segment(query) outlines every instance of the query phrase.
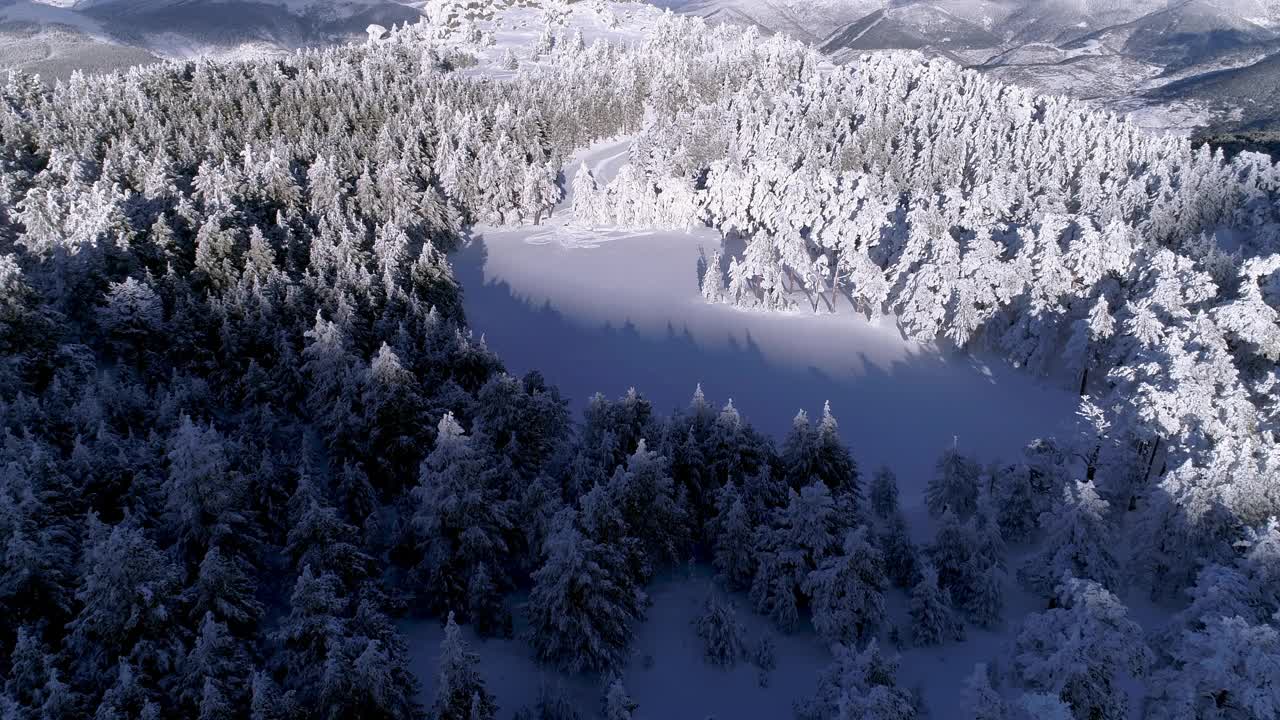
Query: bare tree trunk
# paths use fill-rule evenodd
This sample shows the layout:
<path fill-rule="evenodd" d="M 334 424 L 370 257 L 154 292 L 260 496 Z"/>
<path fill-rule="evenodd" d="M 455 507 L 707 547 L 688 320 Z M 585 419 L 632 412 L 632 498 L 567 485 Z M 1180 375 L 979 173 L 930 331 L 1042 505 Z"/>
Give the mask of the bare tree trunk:
<path fill-rule="evenodd" d="M 1161 439 L 1158 435 L 1155 439 L 1144 476 L 1144 479 L 1150 479 L 1151 473 L 1154 463 L 1157 454 L 1160 446 Z"/>
<path fill-rule="evenodd" d="M 1087 366 L 1083 369 L 1079 390 L 1079 396 L 1082 397 L 1085 395 L 1087 382 L 1089 374 L 1089 370 Z"/>

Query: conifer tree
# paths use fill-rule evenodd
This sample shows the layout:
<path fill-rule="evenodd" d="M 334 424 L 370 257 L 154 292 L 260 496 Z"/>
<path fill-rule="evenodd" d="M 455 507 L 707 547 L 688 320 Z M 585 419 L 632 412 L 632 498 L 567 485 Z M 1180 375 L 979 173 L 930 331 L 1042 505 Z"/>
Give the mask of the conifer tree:
<path fill-rule="evenodd" d="M 538 657 L 570 671 L 604 672 L 620 668 L 626 659 L 634 634 L 634 624 L 643 617 L 645 594 L 633 581 L 618 549 L 588 539 L 576 526 L 574 512 L 566 511 L 557 518 L 555 528 L 546 541 L 544 565 L 535 572 L 528 608 L 531 642 Z"/>
<path fill-rule="evenodd" d="M 939 587 L 937 573 L 931 565 L 927 564 L 920 569 L 920 579 L 911 591 L 909 608 L 912 621 L 913 640 L 920 645 L 934 645 L 953 640 L 962 640 L 964 636 L 963 624 L 957 619 L 951 605 L 950 593 Z"/>
<path fill-rule="evenodd" d="M 492 720 L 496 715 L 497 707 L 492 694 L 488 691 L 479 671 L 479 658 L 462 637 L 461 630 L 450 613 L 446 622 L 444 637 L 441 643 L 436 697 L 428 711 L 428 717 L 432 720 Z"/>

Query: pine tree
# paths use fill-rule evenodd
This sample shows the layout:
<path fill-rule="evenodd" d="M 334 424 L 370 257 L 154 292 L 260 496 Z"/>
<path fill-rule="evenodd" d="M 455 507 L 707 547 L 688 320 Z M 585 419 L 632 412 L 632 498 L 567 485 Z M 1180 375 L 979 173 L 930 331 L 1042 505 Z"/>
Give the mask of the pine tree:
<path fill-rule="evenodd" d="M 1128 717 L 1127 694 L 1120 684 L 1125 676 L 1143 676 L 1151 663 L 1151 652 L 1144 641 L 1141 627 L 1127 617 L 1127 610 L 1116 597 L 1096 582 L 1072 578 L 1068 574 L 1056 589 L 1058 607 L 1027 617 L 1017 638 L 1014 649 L 1014 668 L 1032 690 L 1055 694 L 1072 709 L 1077 718 L 1098 718 L 1102 720 Z"/>
<path fill-rule="evenodd" d="M 884 560 L 886 576 L 898 588 L 909 588 L 915 585 L 919 578 L 919 564 L 917 548 L 911 539 L 905 518 L 901 512 L 896 512 L 888 518 L 885 529 L 877 536 L 877 542 Z"/>
<path fill-rule="evenodd" d="M 198 550 L 237 533 L 239 542 L 245 542 L 243 535 L 249 523 L 245 510 L 247 503 L 245 482 L 241 476 L 232 470 L 224 448 L 222 436 L 212 427 L 201 428 L 184 415 L 176 432 L 169 442 L 166 456 L 169 466 L 167 481 L 164 486 L 166 505 L 175 534 Z"/>
<path fill-rule="evenodd" d="M 884 594 L 887 584 L 880 551 L 870 543 L 866 526 L 847 532 L 841 552 L 822 561 L 816 569 L 808 574 L 802 587 L 811 602 L 814 627 L 829 642 L 858 642 L 875 633 L 885 616 Z"/>
<path fill-rule="evenodd" d="M 745 589 L 750 587 L 755 571 L 754 539 L 755 535 L 747 510 L 736 483 L 730 482 L 721 489 L 717 496 L 717 512 L 712 529 L 713 560 L 719 579 L 732 589 Z"/>
<path fill-rule="evenodd" d="M 461 635 L 461 631 L 450 612 L 446 623 L 444 637 L 441 643 L 436 697 L 427 714 L 433 720 L 493 720 L 498 709 L 479 672 L 479 656 L 471 650 Z"/>
<path fill-rule="evenodd" d="M 897 478 L 889 467 L 881 467 L 874 472 L 869 490 L 869 498 L 872 510 L 881 520 L 889 520 L 899 509 Z"/>
<path fill-rule="evenodd" d="M 830 490 L 820 481 L 816 481 L 799 492 L 791 491 L 789 506 L 776 512 L 769 526 L 761 529 L 757 536 L 757 572 L 752 584 L 750 596 L 757 611 L 769 616 L 784 630 L 792 630 L 798 621 L 800 604 L 803 598 L 801 586 L 806 576 L 840 549 L 839 539 L 842 528 Z"/>
<path fill-rule="evenodd" d="M 978 493 L 978 481 L 982 470 L 977 462 L 963 455 L 956 449 L 952 448 L 944 452 L 937 464 L 935 477 L 931 479 L 926 489 L 926 499 L 930 514 L 935 517 L 941 517 L 948 509 L 962 519 L 971 516 L 976 509 Z"/>
<path fill-rule="evenodd" d="M 620 679 L 615 679 L 609 685 L 603 701 L 603 715 L 605 720 L 631 720 L 639 706 L 630 696 Z"/>
<path fill-rule="evenodd" d="M 1155 674 L 1151 681 L 1152 696 L 1148 701 L 1147 716 L 1184 720 L 1213 717 L 1230 718 L 1274 717 L 1280 710 L 1280 687 L 1275 680 L 1280 674 L 1280 632 L 1270 625 L 1251 623 L 1242 617 L 1206 617 L 1202 630 L 1187 630 L 1175 645 L 1171 665 Z"/>
<path fill-rule="evenodd" d="M 726 290 L 724 284 L 724 272 L 722 267 L 723 257 L 721 250 L 716 248 L 706 263 L 706 267 L 701 279 L 701 290 L 703 298 L 710 303 L 721 302 L 725 297 Z"/>
<path fill-rule="evenodd" d="M 704 603 L 703 613 L 695 620 L 695 629 L 704 646 L 704 655 L 707 661 L 714 665 L 732 668 L 745 653 L 743 637 L 745 630 L 738 620 L 734 607 L 712 591 L 707 597 Z"/>
<path fill-rule="evenodd" d="M 963 624 L 955 617 L 949 592 L 939 587 L 937 573 L 931 565 L 927 564 L 920 569 L 921 578 L 911 591 L 909 607 L 914 641 L 919 645 L 936 645 L 951 640 L 962 640 L 964 636 Z"/>
<path fill-rule="evenodd" d="M 831 664 L 819 674 L 817 691 L 814 696 L 796 704 L 796 716 L 802 720 L 825 720 L 829 718 L 865 718 L 869 720 L 914 720 L 919 715 L 910 694 L 897 686 L 898 661 L 884 656 L 874 638 L 861 652 L 846 645 L 836 645 L 833 649 L 834 658 Z"/>
<path fill-rule="evenodd" d="M 963 694 L 967 717 L 973 720 L 1005 720 L 1009 715 L 1009 709 L 1000 694 L 992 687 L 990 675 L 986 663 L 978 663 L 974 668 L 973 673 L 967 678 Z"/>
<path fill-rule="evenodd" d="M 528 607 L 531 642 L 538 657 L 572 672 L 603 672 L 620 668 L 626 660 L 634 634 L 634 624 L 642 618 L 645 596 L 642 590 L 634 584 L 619 549 L 588 539 L 576 526 L 574 513 L 567 511 L 560 516 L 544 547 L 545 563 L 533 576 L 533 586 Z"/>
<path fill-rule="evenodd" d="M 1060 580 L 1064 571 L 1075 577 L 1091 579 L 1108 588 L 1117 588 L 1119 581 L 1119 567 L 1111 548 L 1112 535 L 1106 516 L 1110 505 L 1098 495 L 1091 483 L 1077 482 L 1064 488 L 1062 500 L 1055 510 L 1042 516 L 1041 524 L 1047 529 L 1043 552 L 1029 559 L 1019 572 L 1019 577 L 1027 586 L 1044 595 L 1048 595 Z"/>
<path fill-rule="evenodd" d="M 452 607 L 462 609 L 482 633 L 488 634 L 504 627 L 508 623 L 496 597 L 509 583 L 505 576 L 496 574 L 504 568 L 513 529 L 511 500 L 499 496 L 494 464 L 474 439 L 466 435 L 450 412 L 439 423 L 435 447 L 423 463 L 414 497 L 417 507 L 412 520 L 423 557 L 416 570 L 430 608 L 441 613 Z M 473 582 L 482 567 L 487 582 Z M 472 596 L 470 592 L 482 590 L 486 596 Z M 497 611 L 498 615 L 491 618 L 485 610 Z M 471 609 L 483 611 L 474 617 Z"/>

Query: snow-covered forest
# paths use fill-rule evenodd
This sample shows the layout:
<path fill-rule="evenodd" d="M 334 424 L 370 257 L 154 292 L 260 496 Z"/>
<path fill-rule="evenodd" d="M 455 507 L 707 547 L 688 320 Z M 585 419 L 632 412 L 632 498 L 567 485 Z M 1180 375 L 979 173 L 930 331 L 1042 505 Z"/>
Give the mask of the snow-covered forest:
<path fill-rule="evenodd" d="M 520 718 L 645 717 L 622 680 L 656 580 L 684 566 L 710 567 L 717 587 L 687 631 L 715 667 L 752 664 L 764 685 L 788 664 L 769 639 L 748 638 L 728 596 L 742 600 L 781 635 L 811 631 L 831 653 L 813 693 L 794 704 L 797 718 L 977 718 L 1274 718 L 1280 711 L 1280 454 L 1275 445 L 1280 324 L 1279 170 L 1256 154 L 1224 159 L 1065 102 L 999 85 L 946 64 L 890 55 L 836 69 L 801 44 L 666 15 L 634 42 L 588 42 L 552 12 L 539 36 L 489 66 L 428 23 L 398 28 L 379 41 L 266 60 L 170 63 L 47 85 L 15 74 L 0 91 L 0 618 L 0 718 Z M 540 225 L 567 195 L 577 229 L 716 227 L 726 243 L 702 268 L 704 297 L 753 311 L 856 313 L 893 318 L 910 337 L 990 350 L 1079 395 L 1079 433 L 1030 441 L 1024 453 L 995 462 L 941 447 L 923 501 L 932 520 L 926 542 L 908 525 L 894 469 L 861 467 L 830 408 L 796 416 L 787 435 L 775 439 L 693 388 L 687 408 L 664 417 L 638 392 L 592 399 L 581 418 L 537 371 L 516 378 L 469 328 L 449 260 L 470 227 Z M 552 692 L 530 707 L 500 707 L 462 627 L 478 637 L 517 638 L 540 665 L 596 683 L 598 705 L 574 708 Z M 1001 664 L 978 664 L 953 708 L 931 708 L 898 678 L 901 650 L 944 646 L 993 627 L 1008 630 Z M 420 694 L 401 619 L 436 621 L 444 627 L 432 693 Z M 607 184 L 564 166 L 582 147 L 633 135 L 629 164 Z M 1120 599 L 1136 590 L 1168 611 L 1157 626 L 1141 626 Z M 1007 608 L 1010 581 L 1038 602 L 1026 617 Z"/>

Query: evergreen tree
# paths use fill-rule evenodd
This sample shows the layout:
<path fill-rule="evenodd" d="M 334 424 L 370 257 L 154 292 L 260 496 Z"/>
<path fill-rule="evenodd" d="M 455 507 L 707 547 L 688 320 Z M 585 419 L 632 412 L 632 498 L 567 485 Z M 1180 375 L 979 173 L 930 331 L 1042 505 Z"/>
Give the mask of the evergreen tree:
<path fill-rule="evenodd" d="M 888 518 L 885 529 L 875 538 L 884 559 L 886 577 L 898 588 L 910 588 L 918 581 L 919 565 L 917 548 L 911 539 L 905 518 L 901 512 L 896 512 Z"/>
<path fill-rule="evenodd" d="M 605 720 L 631 720 L 639 706 L 629 695 L 620 679 L 615 679 L 609 685 L 604 698 L 603 706 L 603 713 Z"/>
<path fill-rule="evenodd" d="M 707 661 L 714 665 L 726 667 L 733 667 L 745 653 L 743 637 L 744 629 L 737 619 L 736 611 L 732 605 L 721 598 L 714 592 L 709 593 L 704 603 L 703 613 L 695 619 L 695 629 L 704 646 L 704 655 Z"/>
<path fill-rule="evenodd" d="M 754 533 L 748 513 L 736 483 L 731 482 L 722 487 L 717 497 L 717 512 L 712 529 L 713 560 L 719 579 L 732 589 L 745 589 L 750 587 L 755 571 Z"/>
<path fill-rule="evenodd" d="M 840 549 L 839 539 L 842 528 L 830 491 L 824 483 L 816 481 L 799 492 L 791 491 L 789 506 L 776 512 L 769 526 L 761 529 L 757 536 L 757 571 L 751 587 L 750 596 L 757 611 L 767 615 L 785 630 L 793 630 L 799 619 L 799 610 L 803 600 L 802 585 L 809 574 Z"/>
<path fill-rule="evenodd" d="M 869 498 L 872 510 L 882 520 L 889 520 L 898 510 L 898 488 L 896 476 L 888 467 L 881 467 L 874 472 L 869 491 Z"/>
<path fill-rule="evenodd" d="M 918 715 L 915 705 L 909 693 L 897 687 L 898 660 L 885 657 L 874 639 L 860 652 L 846 645 L 836 645 L 833 649 L 834 658 L 831 664 L 819 674 L 817 691 L 814 697 L 796 703 L 796 716 L 802 720 L 822 720 L 851 717 L 873 720 L 914 720 Z"/>
<path fill-rule="evenodd" d="M 1017 638 L 1014 649 L 1014 667 L 1027 685 L 1036 691 L 1055 694 L 1070 707 L 1077 718 L 1124 718 L 1128 712 L 1127 694 L 1121 684 L 1125 677 L 1143 677 L 1151 662 L 1151 652 L 1144 641 L 1141 627 L 1127 617 L 1127 610 L 1114 595 L 1095 582 L 1075 579 L 1067 575 L 1056 589 L 1058 607 L 1027 617 Z"/>
<path fill-rule="evenodd" d="M 538 657 L 570 671 L 604 672 L 620 668 L 625 661 L 634 635 L 634 624 L 643 617 L 645 594 L 633 582 L 618 549 L 588 539 L 576 526 L 574 513 L 567 511 L 556 519 L 556 526 L 544 546 L 545 562 L 535 573 L 528 607 L 531 641 Z"/>
<path fill-rule="evenodd" d="M 495 465 L 474 439 L 466 435 L 451 413 L 446 414 L 439 423 L 435 448 L 423 463 L 418 486 L 412 493 L 417 505 L 412 521 L 420 543 L 422 560 L 416 569 L 430 610 L 442 612 L 452 607 L 462 608 L 483 634 L 500 631 L 510 623 L 496 598 L 510 582 L 504 576 L 494 574 L 503 571 L 513 531 L 511 499 L 500 497 Z M 483 572 L 485 582 L 477 582 L 477 576 Z"/>
<path fill-rule="evenodd" d="M 967 717 L 973 720 L 1004 720 L 1009 717 L 1009 709 L 1001 696 L 992 686 L 988 666 L 984 663 L 978 663 L 975 667 L 973 673 L 967 678 L 963 694 Z"/>
<path fill-rule="evenodd" d="M 1030 588 L 1044 595 L 1049 594 L 1065 572 L 1075 577 L 1088 578 L 1108 588 L 1117 588 L 1119 581 L 1119 567 L 1112 550 L 1112 534 L 1106 516 L 1109 506 L 1089 483 L 1077 482 L 1064 488 L 1062 501 L 1055 510 L 1042 516 L 1041 523 L 1046 529 L 1044 548 L 1039 554 L 1029 559 L 1019 571 L 1019 578 Z"/>
<path fill-rule="evenodd" d="M 492 720 L 496 715 L 497 707 L 492 695 L 487 689 L 478 669 L 479 657 L 472 651 L 461 635 L 461 631 L 450 612 L 446 622 L 444 638 L 441 643 L 436 697 L 428 712 L 428 717 L 434 720 Z"/>
<path fill-rule="evenodd" d="M 926 499 L 930 514 L 935 517 L 940 517 L 948 510 L 963 519 L 973 514 L 976 510 L 979 487 L 978 482 L 982 470 L 977 462 L 963 455 L 957 449 L 953 448 L 944 452 L 937 464 L 935 476 L 929 483 L 926 489 Z"/>
<path fill-rule="evenodd" d="M 920 571 L 921 578 L 911 591 L 909 606 L 914 642 L 919 645 L 936 645 L 951 640 L 962 640 L 964 636 L 963 624 L 956 618 L 951 605 L 950 592 L 939 587 L 937 573 L 932 566 L 926 564 Z"/>
<path fill-rule="evenodd" d="M 806 577 L 802 588 L 811 600 L 814 627 L 829 642 L 857 642 L 875 633 L 885 616 L 884 594 L 887 584 L 880 551 L 869 542 L 866 525 L 847 533 L 840 553 L 827 558 Z"/>

